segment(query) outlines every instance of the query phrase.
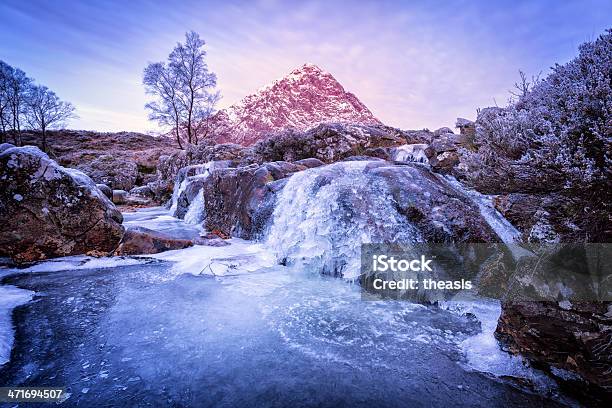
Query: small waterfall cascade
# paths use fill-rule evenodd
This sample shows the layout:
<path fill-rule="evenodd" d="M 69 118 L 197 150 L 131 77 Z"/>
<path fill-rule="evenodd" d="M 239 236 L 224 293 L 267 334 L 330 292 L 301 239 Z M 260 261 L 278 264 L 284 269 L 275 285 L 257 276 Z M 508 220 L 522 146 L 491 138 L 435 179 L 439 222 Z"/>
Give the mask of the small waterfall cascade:
<path fill-rule="evenodd" d="M 204 198 L 203 189 L 200 189 L 193 200 L 190 204 L 186 213 L 184 217 L 184 221 L 189 224 L 199 224 L 204 220 L 205 216 L 205 205 Z"/>
<path fill-rule="evenodd" d="M 466 187 L 454 177 L 449 175 L 441 177 L 457 191 L 468 198 L 477 205 L 483 218 L 502 240 L 507 245 L 515 244 L 520 241 L 521 233 L 506 219 L 497 211 L 493 205 L 492 198 L 477 191 Z"/>
<path fill-rule="evenodd" d="M 365 161 L 357 162 L 341 162 L 322 167 L 310 169 L 294 174 L 289 180 L 280 194 L 273 215 L 273 222 L 267 237 L 267 245 L 273 249 L 279 261 L 289 265 L 297 265 L 307 271 L 354 279 L 359 276 L 361 260 L 361 243 L 405 242 L 419 242 L 421 238 L 416 228 L 397 212 L 386 183 L 368 174 L 367 167 L 371 162 Z"/>
<path fill-rule="evenodd" d="M 520 257 L 532 255 L 531 252 L 525 249 L 520 246 L 521 238 L 521 232 L 514 227 L 493 205 L 492 198 L 477 191 L 466 187 L 454 177 L 449 175 L 440 176 L 436 175 L 445 181 L 450 185 L 458 192 L 469 199 L 478 206 L 481 215 L 489 225 L 506 245 L 512 253 L 515 260 L 518 260 Z"/>
<path fill-rule="evenodd" d="M 399 162 L 409 162 L 428 163 L 429 161 L 425 153 L 425 149 L 429 146 L 426 144 L 407 144 L 394 148 L 391 155 L 393 160 Z"/>
<path fill-rule="evenodd" d="M 175 179 L 169 212 L 173 216 L 177 216 L 178 204 L 180 196 L 187 188 L 190 182 L 193 178 L 204 179 L 210 175 L 213 170 L 221 168 L 227 168 L 229 165 L 229 161 L 210 161 L 203 164 L 187 166 L 180 169 Z M 203 210 L 204 202 L 203 196 L 201 200 L 197 197 L 193 200 L 197 200 L 193 209 L 192 212 L 191 220 L 196 219 L 195 213 L 198 208 Z M 198 224 L 201 220 L 197 222 Z"/>
<path fill-rule="evenodd" d="M 169 210 L 170 214 L 174 216 L 178 205 L 178 199 L 181 193 L 186 189 L 187 179 L 183 177 L 182 179 L 180 176 L 180 171 L 176 179 L 173 189 L 173 192 L 171 200 L 171 205 Z"/>

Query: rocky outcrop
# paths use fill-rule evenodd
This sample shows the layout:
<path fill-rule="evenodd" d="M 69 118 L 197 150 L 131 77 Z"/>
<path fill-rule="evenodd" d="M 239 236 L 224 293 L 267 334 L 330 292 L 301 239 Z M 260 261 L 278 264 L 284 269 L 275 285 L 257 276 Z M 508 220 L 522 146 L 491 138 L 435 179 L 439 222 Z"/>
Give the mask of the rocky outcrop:
<path fill-rule="evenodd" d="M 36 147 L 6 148 L 0 155 L 0 252 L 18 262 L 28 262 L 47 258 L 87 253 L 98 254 L 108 254 L 116 248 L 124 233 L 121 214 L 104 194 L 99 190 L 91 179 L 79 171 L 61 167 Z"/>
<path fill-rule="evenodd" d="M 170 250 L 182 249 L 193 245 L 193 240 L 175 238 L 163 233 L 142 227 L 131 227 L 126 231 L 120 244 L 116 250 L 115 255 L 125 256 L 126 255 L 149 254 L 153 254 Z"/>
<path fill-rule="evenodd" d="M 523 355 L 535 365 L 548 370 L 563 381 L 587 383 L 591 393 L 602 393 L 612 397 L 612 281 L 610 277 L 610 270 L 612 263 L 612 253 L 608 244 L 547 244 L 530 246 L 533 255 L 521 258 L 512 272 L 503 298 L 502 309 L 496 332 L 497 337 L 510 352 Z"/>
<path fill-rule="evenodd" d="M 129 190 L 133 188 L 138 178 L 138 168 L 137 164 L 131 161 L 122 161 L 110 154 L 102 155 L 89 162 L 80 164 L 76 167 L 85 173 L 97 183 L 108 185 L 111 189 Z"/>
<path fill-rule="evenodd" d="M 160 156 L 173 154 L 177 149 L 172 140 L 164 136 L 157 137 L 133 132 L 123 132 L 111 133 L 69 130 L 47 131 L 48 151 L 49 156 L 64 167 L 79 168 L 97 182 L 106 184 L 113 189 L 123 189 L 128 190 L 137 185 L 144 185 L 156 179 L 156 169 Z M 38 145 L 42 139 L 39 132 L 29 131 L 21 134 L 25 144 Z"/>
<path fill-rule="evenodd" d="M 460 195 L 443 180 L 437 177 L 428 170 L 422 167 L 414 165 L 406 165 L 394 166 L 383 162 L 368 170 L 372 177 L 384 181 L 388 188 L 399 213 L 406 217 L 409 222 L 417 227 L 426 242 L 435 243 L 455 242 L 453 243 L 500 242 L 499 238 L 483 218 L 475 205 L 466 198 Z"/>
<path fill-rule="evenodd" d="M 505 303 L 498 323 L 496 335 L 509 352 L 523 355 L 535 365 L 544 368 L 561 381 L 573 384 L 572 391 L 581 393 L 580 397 L 601 402 L 612 399 L 612 338 L 612 302 L 556 302 L 530 301 Z"/>
<path fill-rule="evenodd" d="M 460 163 L 460 157 L 458 150 L 467 146 L 469 142 L 465 135 L 461 134 L 455 134 L 447 128 L 441 128 L 436 131 L 436 136 L 429 145 L 426 152 L 429 158 L 429 162 L 434 171 L 444 174 L 455 174 L 455 169 Z"/>
<path fill-rule="evenodd" d="M 227 161 L 231 167 L 239 167 L 276 161 L 284 161 L 297 162 L 308 158 L 313 165 L 315 160 L 326 163 L 342 160 L 350 156 L 363 155 L 389 159 L 393 147 L 403 145 L 409 140 L 423 140 L 419 137 L 413 137 L 397 129 L 381 125 L 355 125 L 332 123 L 325 123 L 304 132 L 289 130 L 277 133 L 251 147 L 246 148 L 235 144 L 226 144 L 190 146 L 184 151 L 160 158 L 157 170 L 157 180 L 149 185 L 155 196 L 157 201 L 163 202 L 169 198 L 180 169 L 193 165 L 199 165 L 212 161 Z"/>
<path fill-rule="evenodd" d="M 275 194 L 281 189 L 286 177 L 296 172 L 306 170 L 306 166 L 285 162 L 273 162 L 260 165 L 254 165 L 238 168 L 221 169 L 213 171 L 204 183 L 203 189 L 205 200 L 206 221 L 205 225 L 208 230 L 215 230 L 227 235 L 231 235 L 246 239 L 253 239 L 260 235 L 264 230 L 274 209 Z"/>
<path fill-rule="evenodd" d="M 190 145 L 184 150 L 168 156 L 162 156 L 157 167 L 156 180 L 148 185 L 154 195 L 155 200 L 161 203 L 166 202 L 173 193 L 173 188 L 181 169 L 191 166 L 203 165 L 208 162 L 215 161 L 224 161 L 231 165 L 236 165 L 242 163 L 255 162 L 248 159 L 251 150 L 235 144 L 223 144 L 211 145 L 206 143 L 198 145 Z"/>
<path fill-rule="evenodd" d="M 326 123 L 310 129 L 305 132 L 300 132 L 289 130 L 277 134 L 265 140 L 259 142 L 253 146 L 255 158 L 258 162 L 279 161 L 295 161 L 308 158 L 315 158 L 327 163 L 338 161 L 350 156 L 363 155 L 367 150 L 382 147 L 395 147 L 406 143 L 406 138 L 403 132 L 393 128 L 381 125 L 354 125 L 348 124 Z"/>
<path fill-rule="evenodd" d="M 112 200 L 113 193 L 111 188 L 104 184 L 96 184 L 96 187 L 106 196 L 110 199 Z"/>

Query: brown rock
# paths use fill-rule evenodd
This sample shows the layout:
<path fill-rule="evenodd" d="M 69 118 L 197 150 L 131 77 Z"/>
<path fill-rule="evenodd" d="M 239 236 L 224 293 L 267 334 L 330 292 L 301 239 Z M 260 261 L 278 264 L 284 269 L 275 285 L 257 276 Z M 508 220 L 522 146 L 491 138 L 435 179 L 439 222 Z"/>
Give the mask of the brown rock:
<path fill-rule="evenodd" d="M 287 162 L 272 162 L 260 166 L 254 165 L 245 167 L 214 170 L 204 183 L 204 192 L 206 215 L 206 228 L 215 232 L 222 237 L 235 236 L 246 239 L 251 239 L 262 233 L 273 211 L 276 192 L 281 188 L 279 184 L 289 175 L 305 169 L 305 166 Z"/>
<path fill-rule="evenodd" d="M 36 147 L 28 146 L 19 148 L 15 147 L 6 149 L 0 155 L 0 252 L 11 257 L 18 262 L 27 262 L 48 258 L 86 253 L 90 251 L 97 251 L 101 253 L 110 253 L 116 248 L 124 233 L 121 214 L 104 194 L 99 190 L 91 179 L 81 172 L 61 167 Z"/>
<path fill-rule="evenodd" d="M 170 250 L 180 249 L 192 246 L 194 241 L 175 238 L 163 233 L 142 227 L 135 227 L 127 229 L 119 246 L 115 251 L 115 255 L 126 255 L 149 254 L 153 254 Z"/>
<path fill-rule="evenodd" d="M 583 390 L 589 394 L 580 396 L 590 399 L 612 399 L 612 375 L 610 371 L 612 364 L 612 302 L 590 302 L 572 303 L 564 308 L 557 302 L 533 302 L 504 303 L 495 336 L 513 353 L 521 354 L 533 362 L 559 368 L 579 375 L 590 387 L 574 387 L 574 391 Z"/>
<path fill-rule="evenodd" d="M 131 161 L 123 160 L 118 160 L 114 155 L 108 154 L 99 157 L 89 162 L 80 164 L 76 167 L 87 174 L 97 183 L 105 184 L 109 186 L 113 189 L 125 190 L 129 190 L 133 188 L 138 177 L 138 169 L 137 164 Z"/>
<path fill-rule="evenodd" d="M 452 173 L 454 167 L 459 164 L 460 160 L 459 155 L 454 151 L 447 151 L 430 158 L 429 162 L 433 170 L 440 173 L 444 174 L 448 174 Z"/>
<path fill-rule="evenodd" d="M 324 165 L 325 163 L 318 159 L 314 158 L 305 158 L 307 159 L 303 159 L 295 161 L 295 164 L 301 165 L 310 168 L 318 167 Z"/>

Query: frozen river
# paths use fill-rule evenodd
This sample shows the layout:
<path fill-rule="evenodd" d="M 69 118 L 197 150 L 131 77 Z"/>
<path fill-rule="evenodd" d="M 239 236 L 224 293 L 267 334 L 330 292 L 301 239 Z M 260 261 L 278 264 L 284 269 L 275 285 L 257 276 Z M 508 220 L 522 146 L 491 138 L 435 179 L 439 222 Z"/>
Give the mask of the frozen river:
<path fill-rule="evenodd" d="M 10 361 L 0 367 L 0 386 L 65 386 L 70 396 L 61 406 L 140 406 L 318 406 L 409 407 L 422 406 L 557 406 L 541 377 L 499 351 L 492 339 L 496 306 L 472 305 L 473 313 L 403 302 L 383 301 L 362 301 L 359 287 L 340 279 L 322 277 L 273 264 L 262 245 L 234 239 L 229 247 L 195 247 L 144 258 L 101 260 L 79 257 L 45 262 L 17 274 L 5 269 L 0 296 L 16 295 L 16 287 L 34 292 L 20 292 L 20 305 L 13 312 L 16 339 Z M 125 221 L 187 235 L 198 231 L 178 220 L 166 218 L 162 209 L 151 209 L 127 216 Z M 537 393 L 515 384 L 536 383 Z M 521 381 L 506 380 L 504 374 L 523 376 Z"/>

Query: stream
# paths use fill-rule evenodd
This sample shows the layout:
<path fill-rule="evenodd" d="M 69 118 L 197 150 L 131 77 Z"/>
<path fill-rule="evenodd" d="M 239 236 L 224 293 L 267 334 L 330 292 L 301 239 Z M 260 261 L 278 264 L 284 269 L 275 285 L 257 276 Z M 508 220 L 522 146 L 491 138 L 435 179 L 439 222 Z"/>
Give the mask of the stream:
<path fill-rule="evenodd" d="M 481 298 L 427 305 L 403 301 L 363 300 L 358 280 L 361 244 L 390 238 L 402 242 L 422 241 L 419 231 L 399 214 L 387 185 L 364 173 L 368 162 L 345 162 L 300 172 L 289 178 L 275 206 L 271 224 L 263 240 L 250 242 L 232 237 L 226 246 L 198 246 L 144 256 L 101 258 L 78 256 L 48 260 L 22 269 L 0 268 L 0 385 L 65 387 L 67 398 L 61 406 L 87 407 L 226 406 L 273 407 L 299 406 L 336 407 L 559 406 L 575 404 L 561 394 L 550 378 L 501 350 L 493 334 L 500 314 L 500 302 Z M 204 199 L 200 191 L 187 209 L 184 221 L 174 217 L 179 196 L 188 182 L 178 177 L 171 208 L 154 207 L 124 214 L 124 225 L 144 227 L 188 240 L 200 236 Z M 489 198 L 464 189 L 456 180 L 447 180 L 455 190 L 474 201 L 482 216 L 509 245 L 519 233 L 491 206 Z M 208 165 L 204 165 L 196 177 L 207 177 Z"/>

